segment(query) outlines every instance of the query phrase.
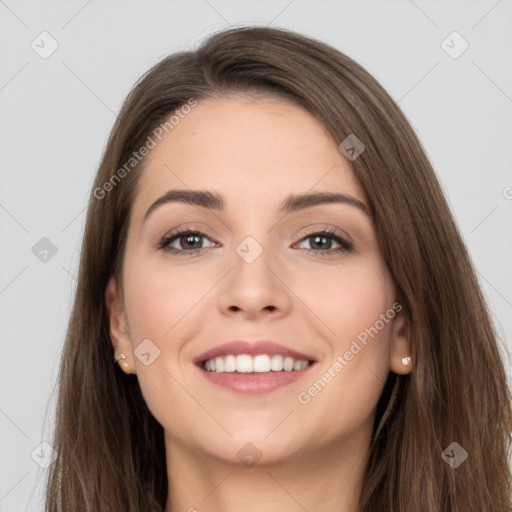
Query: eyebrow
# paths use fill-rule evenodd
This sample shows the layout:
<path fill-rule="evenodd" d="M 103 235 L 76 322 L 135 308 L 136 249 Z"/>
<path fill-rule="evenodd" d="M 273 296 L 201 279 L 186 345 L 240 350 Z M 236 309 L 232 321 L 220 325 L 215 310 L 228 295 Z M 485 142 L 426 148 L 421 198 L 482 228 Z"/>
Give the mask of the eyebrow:
<path fill-rule="evenodd" d="M 370 212 L 366 204 L 359 200 L 342 193 L 318 192 L 317 193 L 295 194 L 290 195 L 280 204 L 279 211 L 283 213 L 289 213 L 298 211 L 323 204 L 330 204 L 337 203 L 352 206 L 369 216 Z M 145 213 L 144 221 L 149 217 L 152 212 L 162 205 L 175 202 L 179 202 L 220 211 L 225 209 L 226 203 L 225 199 L 219 194 L 215 192 L 196 190 L 170 190 L 154 201 Z"/>

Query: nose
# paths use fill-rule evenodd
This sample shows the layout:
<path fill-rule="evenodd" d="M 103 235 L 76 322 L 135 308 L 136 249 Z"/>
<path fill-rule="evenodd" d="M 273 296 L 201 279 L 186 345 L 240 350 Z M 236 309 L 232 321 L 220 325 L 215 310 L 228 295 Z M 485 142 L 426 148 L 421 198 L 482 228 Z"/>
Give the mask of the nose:
<path fill-rule="evenodd" d="M 270 251 L 265 249 L 254 261 L 246 260 L 236 252 L 233 258 L 231 270 L 221 284 L 221 289 L 219 297 L 219 305 L 221 312 L 225 315 L 237 315 L 247 320 L 255 320 L 267 318 L 280 318 L 288 314 L 292 305 L 291 291 L 286 284 L 286 278 L 285 271 L 279 264 L 278 258 L 272 256 Z"/>

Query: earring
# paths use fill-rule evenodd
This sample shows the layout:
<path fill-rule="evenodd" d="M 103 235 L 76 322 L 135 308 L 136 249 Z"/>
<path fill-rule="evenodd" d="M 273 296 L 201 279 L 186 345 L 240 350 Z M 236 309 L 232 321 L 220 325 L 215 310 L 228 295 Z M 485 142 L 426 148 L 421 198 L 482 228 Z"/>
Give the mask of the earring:
<path fill-rule="evenodd" d="M 402 365 L 407 366 L 409 365 L 411 361 L 411 357 L 407 356 L 409 357 L 403 357 L 401 361 L 402 361 Z"/>
<path fill-rule="evenodd" d="M 125 362 L 126 358 L 126 357 L 122 352 L 119 357 L 113 362 L 118 363 L 119 363 L 121 368 L 125 373 L 129 373 L 128 369 L 129 367 L 129 365 Z"/>

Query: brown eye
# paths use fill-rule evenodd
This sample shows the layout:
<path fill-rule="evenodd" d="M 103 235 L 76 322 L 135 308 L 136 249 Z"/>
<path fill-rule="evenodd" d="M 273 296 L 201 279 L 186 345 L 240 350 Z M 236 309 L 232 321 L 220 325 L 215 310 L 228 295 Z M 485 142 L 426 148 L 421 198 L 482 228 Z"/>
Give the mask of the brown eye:
<path fill-rule="evenodd" d="M 327 236 L 314 235 L 307 238 L 311 239 L 310 240 L 310 244 L 311 248 L 315 250 L 324 249 L 330 249 L 332 246 L 333 239 L 332 238 Z"/>
<path fill-rule="evenodd" d="M 307 241 L 309 242 L 309 247 L 301 247 L 301 248 L 310 250 L 322 255 L 330 255 L 342 252 L 350 252 L 354 249 L 353 244 L 346 239 L 342 234 L 336 231 L 330 231 L 323 230 L 311 233 L 301 239 L 300 245 Z M 337 244 L 337 246 L 333 247 L 333 244 Z"/>
<path fill-rule="evenodd" d="M 202 236 L 198 234 L 189 234 L 187 235 L 182 235 L 177 239 L 182 248 L 190 249 L 201 248 L 202 246 Z"/>
<path fill-rule="evenodd" d="M 158 245 L 158 248 L 167 252 L 176 253 L 188 253 L 188 254 L 197 252 L 208 247 L 202 247 L 205 240 L 211 240 L 203 233 L 196 231 L 185 230 L 180 232 L 172 234 L 163 238 Z M 213 241 L 210 246 L 216 246 Z"/>

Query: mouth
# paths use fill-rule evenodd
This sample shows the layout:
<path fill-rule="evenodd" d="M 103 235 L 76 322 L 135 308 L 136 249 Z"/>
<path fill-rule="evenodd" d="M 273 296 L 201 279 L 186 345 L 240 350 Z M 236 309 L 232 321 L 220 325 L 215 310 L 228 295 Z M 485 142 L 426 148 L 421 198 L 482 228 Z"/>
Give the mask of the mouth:
<path fill-rule="evenodd" d="M 313 360 L 301 359 L 279 354 L 261 354 L 254 356 L 247 354 L 229 354 L 224 356 L 219 356 L 199 362 L 198 366 L 206 372 L 223 374 L 230 373 L 237 375 L 257 375 L 273 373 L 294 372 L 306 369 L 315 363 Z"/>
<path fill-rule="evenodd" d="M 247 394 L 259 394 L 268 393 L 288 385 L 303 377 L 317 362 L 312 356 L 270 340 L 233 340 L 222 345 L 216 346 L 198 356 L 193 362 L 207 382 L 224 388 L 234 393 Z"/>
<path fill-rule="evenodd" d="M 198 362 L 196 366 L 208 383 L 237 395 L 264 395 L 278 390 L 287 386 L 304 377 L 316 365 L 316 361 L 305 359 L 297 359 L 290 356 L 285 356 L 278 354 L 260 354 L 253 356 L 246 354 L 230 354 L 223 356 L 219 356 Z"/>

